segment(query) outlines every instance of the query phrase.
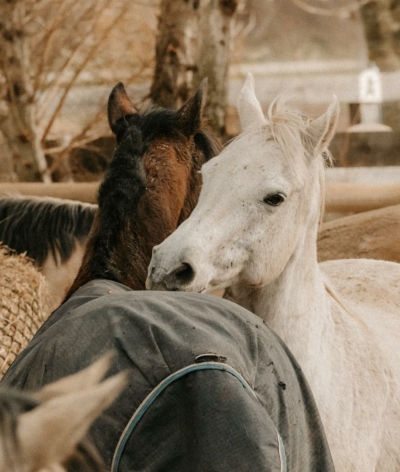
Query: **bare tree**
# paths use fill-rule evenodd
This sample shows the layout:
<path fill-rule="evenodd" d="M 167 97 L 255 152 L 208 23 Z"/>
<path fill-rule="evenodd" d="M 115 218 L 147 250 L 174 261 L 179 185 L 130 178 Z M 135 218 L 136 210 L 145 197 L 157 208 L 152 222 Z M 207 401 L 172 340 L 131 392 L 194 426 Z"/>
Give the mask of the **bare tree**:
<path fill-rule="evenodd" d="M 328 16 L 349 16 L 359 11 L 360 13 L 368 48 L 368 52 L 370 61 L 375 62 L 382 71 L 396 70 L 400 68 L 400 0 L 342 0 L 338 1 L 328 0 L 291 0 L 294 4 L 306 11 L 313 14 Z"/>
<path fill-rule="evenodd" d="M 235 15 L 240 0 L 201 0 L 199 11 L 200 16 L 199 25 L 199 30 L 196 59 L 196 65 L 193 83 L 195 89 L 204 77 L 208 77 L 208 96 L 206 110 L 210 125 L 222 138 L 226 136 L 226 119 L 228 72 L 231 56 Z"/>
<path fill-rule="evenodd" d="M 104 111 L 95 113 L 71 139 L 59 143 L 50 150 L 46 148 L 64 108 L 68 97 L 81 79 L 83 73 L 89 69 L 101 76 L 104 71 L 108 73 L 106 79 L 97 79 L 97 84 L 115 82 L 106 68 L 122 50 L 125 56 L 124 61 L 131 66 L 133 76 L 141 73 L 152 65 L 152 55 L 136 61 L 134 47 L 127 61 L 127 50 L 120 44 L 130 43 L 123 34 L 115 38 L 127 25 L 134 24 L 142 31 L 137 36 L 148 40 L 148 34 L 143 32 L 142 24 L 147 8 L 138 0 L 83 0 L 79 2 L 71 0 L 8 0 L 0 2 L 0 130 L 12 152 L 13 170 L 19 180 L 27 181 L 38 180 L 51 181 L 51 172 L 64 163 L 71 149 L 105 133 Z M 44 152 L 53 154 L 52 168 L 47 167 Z M 116 52 L 108 41 L 114 35 L 117 45 Z M 102 56 L 107 57 L 108 64 L 101 60 Z M 142 39 L 136 39 L 137 43 L 141 45 Z M 105 104 L 99 101 L 99 109 Z M 63 171 L 68 174 L 68 165 Z M 115 71 L 117 78 L 119 71 L 117 67 Z M 130 29 L 129 34 L 135 36 Z"/>
<path fill-rule="evenodd" d="M 199 18 L 198 11 L 200 0 L 161 0 L 161 6 L 156 44 L 156 64 L 150 94 L 151 100 L 158 105 L 171 108 L 179 108 L 187 99 L 192 88 L 193 72 L 195 68 L 196 50 Z"/>
<path fill-rule="evenodd" d="M 368 47 L 369 59 L 377 64 L 380 69 L 384 71 L 400 69 L 400 0 L 380 0 L 378 1 L 370 1 L 361 7 L 361 15 Z"/>
<path fill-rule="evenodd" d="M 41 177 L 46 182 L 51 180 L 46 172 L 46 160 L 40 143 L 35 116 L 34 101 L 34 90 L 29 70 L 31 61 L 25 22 L 31 13 L 31 5 L 16 1 L 1 2 L 0 9 L 1 26 L 0 35 L 0 65 L 3 75 L 2 106 L 0 118 L 0 128 L 7 142 L 12 153 L 15 171 L 21 180 L 36 180 Z"/>
<path fill-rule="evenodd" d="M 225 136 L 225 119 L 227 100 L 228 71 L 233 33 L 233 24 L 239 0 L 162 0 L 156 45 L 156 64 L 150 96 L 153 102 L 162 106 L 177 108 L 187 99 L 192 89 L 196 88 L 204 77 L 208 77 L 208 98 L 207 107 L 211 125 L 220 136 Z"/>

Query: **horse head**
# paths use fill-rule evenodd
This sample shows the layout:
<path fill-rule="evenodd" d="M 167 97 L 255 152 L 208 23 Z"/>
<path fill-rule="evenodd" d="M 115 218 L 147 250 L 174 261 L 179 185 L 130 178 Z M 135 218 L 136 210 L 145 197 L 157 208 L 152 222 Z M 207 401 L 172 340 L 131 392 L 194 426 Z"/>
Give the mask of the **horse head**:
<path fill-rule="evenodd" d="M 304 228 L 318 222 L 321 187 L 320 177 L 323 173 L 323 157 L 334 132 L 338 115 L 338 106 L 335 98 L 325 114 L 313 121 L 296 111 L 289 109 L 282 100 L 273 101 L 265 118 L 255 93 L 253 77 L 249 75 L 239 96 L 238 109 L 243 132 L 225 148 L 219 156 L 202 167 L 203 185 L 198 204 L 188 220 L 184 222 L 178 230 L 153 250 L 153 257 L 149 270 L 148 288 L 161 288 L 202 292 L 223 289 L 239 283 L 253 288 L 266 285 L 275 279 L 285 268 L 304 235 Z"/>
<path fill-rule="evenodd" d="M 153 108 L 143 113 L 138 112 L 130 100 L 122 83 L 116 85 L 110 95 L 108 106 L 108 116 L 110 127 L 117 139 L 117 147 L 105 178 L 100 187 L 98 197 L 99 208 L 92 229 L 80 271 L 67 297 L 80 286 L 96 277 L 112 279 L 135 289 L 144 289 L 148 263 L 150 262 L 152 246 L 160 243 L 175 230 L 178 225 L 189 216 L 197 201 L 201 185 L 200 170 L 203 164 L 216 154 L 218 145 L 209 135 L 203 121 L 203 112 L 207 83 L 205 79 L 195 94 L 177 111 L 158 108 Z"/>

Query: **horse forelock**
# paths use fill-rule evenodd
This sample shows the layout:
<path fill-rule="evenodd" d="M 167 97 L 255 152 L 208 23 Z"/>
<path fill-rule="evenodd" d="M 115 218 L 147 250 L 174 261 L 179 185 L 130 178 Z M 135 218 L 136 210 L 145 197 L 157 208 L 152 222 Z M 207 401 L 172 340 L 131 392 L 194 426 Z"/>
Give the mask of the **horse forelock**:
<path fill-rule="evenodd" d="M 267 115 L 268 119 L 267 127 L 272 137 L 282 150 L 288 160 L 289 164 L 304 183 L 307 178 L 316 178 L 307 172 L 309 162 L 317 158 L 320 165 L 318 167 L 318 180 L 320 189 L 319 194 L 320 221 L 322 221 L 325 205 L 325 165 L 332 165 L 332 156 L 328 150 L 316 157 L 313 152 L 315 144 L 307 129 L 311 119 L 302 113 L 287 106 L 287 96 L 279 96 L 270 104 Z"/>
<path fill-rule="evenodd" d="M 223 148 L 221 144 L 212 136 L 211 131 L 206 125 L 199 131 L 195 134 L 194 139 L 197 148 L 202 154 L 203 159 L 204 157 L 204 162 L 200 163 L 202 164 L 214 157 L 221 152 Z"/>
<path fill-rule="evenodd" d="M 34 197 L 11 196 L 0 198 L 0 241 L 19 253 L 26 252 L 28 256 L 34 260 L 36 265 L 42 267 L 50 252 L 57 264 L 60 259 L 63 263 L 71 256 L 77 241 L 81 241 L 88 235 L 97 207 L 94 205 L 48 197 Z"/>
<path fill-rule="evenodd" d="M 309 151 L 307 144 L 307 125 L 309 121 L 303 114 L 296 110 L 289 108 L 285 97 L 278 97 L 270 104 L 267 114 L 268 121 L 266 125 L 267 129 L 286 157 L 290 166 L 299 174 L 304 178 L 303 174 L 306 168 L 305 164 L 312 159 L 312 155 Z"/>
<path fill-rule="evenodd" d="M 168 138 L 179 141 L 188 139 L 184 134 L 184 130 L 180 122 L 180 119 L 176 111 L 160 108 L 151 108 L 143 114 L 141 118 L 141 126 L 144 141 L 148 142 L 158 138 Z M 200 128 L 194 132 L 193 137 L 196 149 L 201 152 L 206 161 L 215 156 L 223 148 L 216 139 L 212 137 L 211 131 L 206 124 L 202 122 Z"/>
<path fill-rule="evenodd" d="M 290 107 L 287 104 L 288 97 L 284 94 L 274 99 L 271 103 L 268 109 L 267 116 L 268 121 L 266 127 L 269 131 L 272 137 L 280 147 L 287 158 L 290 164 L 296 168 L 301 168 L 299 160 L 310 161 L 316 157 L 322 161 L 324 165 L 330 165 L 332 162 L 332 157 L 328 150 L 319 156 L 315 156 L 313 151 L 316 143 L 313 140 L 308 131 L 308 126 L 312 120 L 307 116 L 301 112 Z"/>
<path fill-rule="evenodd" d="M 198 172 L 203 164 L 216 155 L 222 149 L 218 141 L 212 138 L 210 130 L 201 122 L 201 129 L 196 130 L 192 136 L 185 135 L 180 118 L 177 112 L 172 110 L 153 107 L 142 114 L 132 115 L 126 120 L 127 128 L 116 152 L 121 153 L 121 147 L 126 146 L 126 141 L 130 138 L 129 154 L 139 160 L 136 169 L 146 185 L 146 192 L 151 191 L 165 193 L 163 186 L 158 185 L 152 186 L 151 183 L 159 178 L 164 179 L 166 185 L 171 184 L 171 189 L 174 193 L 173 181 L 183 180 L 179 176 L 180 170 L 179 166 L 171 163 L 175 157 L 177 164 L 182 164 L 189 169 L 189 176 L 185 177 L 187 189 L 186 197 L 191 198 L 194 191 L 194 185 L 198 184 Z M 154 173 L 154 169 L 158 169 L 158 174 Z M 151 171 L 155 175 L 146 175 Z M 146 169 L 142 166 L 147 162 Z"/>

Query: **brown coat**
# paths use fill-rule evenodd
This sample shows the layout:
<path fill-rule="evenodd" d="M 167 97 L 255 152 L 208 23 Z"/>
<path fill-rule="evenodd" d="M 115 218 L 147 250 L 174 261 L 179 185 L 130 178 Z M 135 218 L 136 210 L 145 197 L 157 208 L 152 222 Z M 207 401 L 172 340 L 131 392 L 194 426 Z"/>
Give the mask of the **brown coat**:
<path fill-rule="evenodd" d="M 341 259 L 358 258 L 377 259 L 398 262 L 400 262 L 400 205 L 394 205 L 388 207 L 340 218 L 323 224 L 320 229 L 318 237 L 318 259 L 320 262 L 328 260 Z"/>

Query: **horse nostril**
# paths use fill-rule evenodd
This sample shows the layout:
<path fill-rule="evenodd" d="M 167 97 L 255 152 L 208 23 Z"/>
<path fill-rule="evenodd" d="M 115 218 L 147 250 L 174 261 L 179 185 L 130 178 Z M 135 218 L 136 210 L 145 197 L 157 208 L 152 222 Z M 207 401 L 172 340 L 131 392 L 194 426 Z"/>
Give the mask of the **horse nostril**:
<path fill-rule="evenodd" d="M 184 285 L 188 284 L 194 279 L 195 273 L 192 267 L 189 263 L 182 263 L 180 266 L 171 273 L 172 278 L 177 282 L 182 285 Z"/>

